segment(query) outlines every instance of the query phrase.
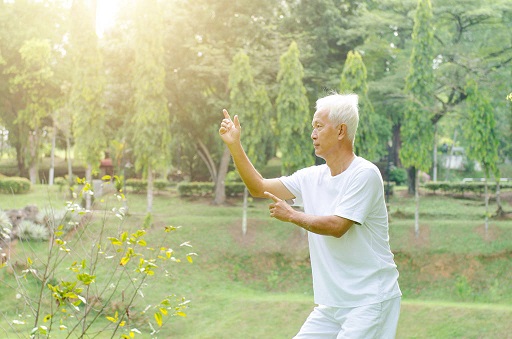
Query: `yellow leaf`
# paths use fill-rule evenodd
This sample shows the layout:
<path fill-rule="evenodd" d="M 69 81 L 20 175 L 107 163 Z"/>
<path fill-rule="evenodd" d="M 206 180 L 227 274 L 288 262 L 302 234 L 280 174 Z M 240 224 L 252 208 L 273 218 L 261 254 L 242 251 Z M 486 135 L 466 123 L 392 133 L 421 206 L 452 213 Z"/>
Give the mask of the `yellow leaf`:
<path fill-rule="evenodd" d="M 45 322 L 49 321 L 52 317 L 52 316 L 53 315 L 49 314 L 45 316 L 43 320 L 43 322 Z"/>
<path fill-rule="evenodd" d="M 178 312 L 175 314 L 182 317 L 186 317 L 187 316 L 186 313 L 182 312 Z"/>
<path fill-rule="evenodd" d="M 162 325 L 162 316 L 161 314 L 157 312 L 157 313 L 154 314 L 155 319 L 159 327 L 163 326 Z"/>
<path fill-rule="evenodd" d="M 120 265 L 125 266 L 130 260 L 130 258 L 125 256 L 125 257 L 122 258 L 120 262 Z"/>
<path fill-rule="evenodd" d="M 122 327 L 124 327 L 126 323 L 126 321 L 121 321 L 123 322 L 120 322 L 119 326 Z"/>
<path fill-rule="evenodd" d="M 164 315 L 167 315 L 168 313 L 167 309 L 163 308 L 159 308 L 160 312 Z"/>
<path fill-rule="evenodd" d="M 187 255 L 187 260 L 191 263 L 193 263 L 193 260 L 191 256 L 189 255 Z"/>
<path fill-rule="evenodd" d="M 27 257 L 27 262 L 29 266 L 32 265 L 33 262 L 30 257 Z"/>

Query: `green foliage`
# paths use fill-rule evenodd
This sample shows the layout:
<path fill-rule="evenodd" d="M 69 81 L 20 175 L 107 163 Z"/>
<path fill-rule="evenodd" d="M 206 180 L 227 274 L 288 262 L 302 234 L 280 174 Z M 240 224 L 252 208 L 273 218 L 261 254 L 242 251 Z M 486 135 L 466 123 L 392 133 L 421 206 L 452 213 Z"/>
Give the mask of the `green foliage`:
<path fill-rule="evenodd" d="M 146 1 L 136 0 L 135 45 L 134 76 L 132 82 L 132 86 L 134 90 L 134 111 L 131 119 L 133 136 L 133 153 L 136 159 L 135 164 L 136 169 L 147 173 L 157 169 L 168 162 L 169 156 L 168 146 L 170 141 L 170 119 L 165 89 L 165 80 L 166 74 L 164 61 L 165 51 L 163 45 L 163 36 L 164 32 L 163 19 L 160 13 L 159 1 L 154 0 Z"/>
<path fill-rule="evenodd" d="M 214 184 L 210 182 L 182 182 L 177 185 L 177 190 L 180 197 L 208 197 L 213 195 L 214 189 Z M 243 194 L 245 186 L 242 182 L 225 182 L 226 196 L 239 196 Z"/>
<path fill-rule="evenodd" d="M 349 51 L 346 59 L 341 77 L 340 89 L 342 93 L 356 93 L 359 97 L 359 125 L 357 134 L 355 140 L 355 153 L 365 157 L 371 160 L 376 158 L 378 149 L 378 143 L 377 132 L 378 128 L 381 124 L 377 123 L 378 117 L 375 113 L 373 106 L 368 97 L 367 71 L 361 55 L 356 51 Z"/>
<path fill-rule="evenodd" d="M 104 95 L 105 91 L 105 79 L 103 73 L 103 61 L 98 49 L 98 43 L 93 20 L 95 9 L 85 4 L 85 0 L 74 1 L 71 10 L 71 27 L 70 32 L 71 56 L 73 63 L 73 76 L 69 101 L 69 108 L 73 113 L 73 135 L 75 143 L 75 151 L 94 169 L 98 168 L 102 153 L 106 147 Z"/>
<path fill-rule="evenodd" d="M 484 193 L 486 183 L 482 181 L 478 182 L 451 182 L 440 181 L 436 182 L 428 182 L 422 185 L 423 187 L 436 193 L 438 191 L 446 193 L 457 194 L 464 194 L 465 192 L 472 193 L 476 193 L 480 195 Z M 500 190 L 504 191 L 512 189 L 512 182 L 500 182 Z M 497 187 L 497 183 L 493 181 L 487 182 L 488 190 L 495 191 Z"/>
<path fill-rule="evenodd" d="M 407 181 L 408 176 L 407 175 L 407 171 L 403 168 L 397 167 L 393 167 L 389 173 L 389 177 L 390 181 L 392 181 L 397 185 L 404 185 Z"/>
<path fill-rule="evenodd" d="M 279 85 L 279 92 L 276 100 L 277 122 L 277 129 L 279 141 L 279 148 L 282 153 L 282 174 L 290 174 L 299 169 L 313 164 L 314 160 L 310 137 L 311 114 L 309 112 L 309 103 L 303 83 L 304 70 L 299 58 L 299 50 L 296 43 L 292 42 L 289 47 L 288 51 L 281 56 L 280 61 L 280 69 L 277 78 Z"/>
<path fill-rule="evenodd" d="M 229 79 L 230 97 L 231 109 L 234 114 L 238 114 L 245 127 L 243 131 L 243 141 L 248 156 L 257 169 L 264 166 L 273 154 L 271 150 L 273 145 L 272 121 L 271 117 L 272 107 L 268 95 L 264 86 L 255 87 L 249 58 L 244 52 L 240 52 L 234 56 Z"/>
<path fill-rule="evenodd" d="M 141 179 L 131 178 L 126 180 L 126 186 L 131 188 L 135 193 L 140 193 L 146 191 L 148 185 L 148 181 L 144 179 Z M 158 179 L 153 182 L 155 188 L 159 191 L 164 191 L 169 187 L 169 183 L 167 180 L 163 179 Z"/>
<path fill-rule="evenodd" d="M 412 36 L 413 49 L 410 58 L 409 74 L 406 79 L 405 92 L 408 97 L 404 118 L 401 128 L 402 146 L 400 152 L 400 158 L 404 167 L 414 167 L 425 172 L 429 171 L 432 161 L 431 152 L 433 144 L 433 137 L 432 112 L 434 77 L 432 63 L 434 56 L 433 48 L 434 36 L 432 21 L 432 9 L 430 0 L 419 0 L 414 20 L 414 26 Z"/>
<path fill-rule="evenodd" d="M 31 184 L 29 180 L 25 178 L 17 177 L 0 177 L 0 193 L 22 194 L 27 193 L 31 190 Z"/>
<path fill-rule="evenodd" d="M 496 125 L 493 108 L 485 94 L 480 92 L 477 83 L 473 80 L 469 80 L 465 90 L 468 96 L 467 100 L 468 116 L 467 121 L 463 126 L 465 136 L 469 143 L 467 153 L 469 158 L 480 162 L 483 167 L 486 178 L 489 177 L 490 172 L 499 178 L 499 172 L 498 163 L 499 159 L 498 152 L 498 142 L 496 132 Z"/>

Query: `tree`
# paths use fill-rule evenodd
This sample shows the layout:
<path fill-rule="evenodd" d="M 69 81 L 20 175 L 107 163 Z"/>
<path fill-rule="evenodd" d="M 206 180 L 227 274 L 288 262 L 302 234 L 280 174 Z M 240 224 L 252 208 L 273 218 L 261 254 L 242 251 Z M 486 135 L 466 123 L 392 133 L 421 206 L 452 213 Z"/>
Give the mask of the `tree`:
<path fill-rule="evenodd" d="M 176 156 L 172 158 L 174 166 L 183 166 L 183 172 L 189 174 L 186 165 L 190 166 L 202 180 L 211 180 L 216 183 L 214 204 L 221 204 L 225 201 L 221 187 L 230 158 L 217 134 L 219 120 L 222 116 L 222 107 L 230 110 L 228 82 L 231 64 L 234 56 L 241 49 L 246 50 L 254 62 L 252 66 L 257 77 L 267 84 L 274 80 L 278 70 L 278 58 L 281 51 L 280 37 L 275 31 L 280 18 L 282 4 L 269 0 L 252 1 L 248 0 L 233 1 L 225 0 L 198 0 L 193 2 L 173 1 L 165 2 L 170 10 L 166 12 L 166 50 L 180 50 L 180 53 L 168 53 L 166 66 L 170 70 L 167 81 L 169 101 L 172 105 L 176 120 L 173 132 L 180 136 L 176 139 Z M 208 169 L 200 173 L 198 169 Z"/>
<path fill-rule="evenodd" d="M 256 168 L 260 168 L 268 162 L 269 158 L 268 150 L 272 140 L 271 133 L 271 104 L 265 89 L 263 86 L 257 88 L 254 81 L 249 57 L 243 52 L 240 52 L 234 57 L 229 79 L 230 97 L 232 111 L 239 115 L 244 123 L 248 128 L 244 130 L 244 141 L 247 154 Z M 246 226 L 247 202 L 248 192 L 246 187 L 244 190 L 244 207 L 242 229 L 244 235 L 246 232 Z"/>
<path fill-rule="evenodd" d="M 360 54 L 356 51 L 349 51 L 346 59 L 341 77 L 340 88 L 341 92 L 352 92 L 359 95 L 360 121 L 358 129 L 358 135 L 355 141 L 355 150 L 357 154 L 361 154 L 371 160 L 377 158 L 378 142 L 377 130 L 382 124 L 376 123 L 379 117 L 375 113 L 373 106 L 368 97 L 367 72 L 365 65 Z"/>
<path fill-rule="evenodd" d="M 74 0 L 71 10 L 70 51 L 73 62 L 73 76 L 70 97 L 70 108 L 73 113 L 73 134 L 75 141 L 75 151 L 82 157 L 86 164 L 86 181 L 92 184 L 92 170 L 98 168 L 102 153 L 106 147 L 104 97 L 104 88 L 105 82 L 102 65 L 101 57 L 99 53 L 94 19 L 95 9 L 87 6 L 83 0 Z M 91 204 L 90 196 L 86 194 L 86 208 L 90 208 Z"/>
<path fill-rule="evenodd" d="M 40 150 L 43 134 L 43 127 L 44 119 L 49 116 L 53 108 L 53 103 L 51 89 L 51 80 L 53 76 L 53 72 L 50 66 L 52 52 L 49 40 L 32 39 L 26 41 L 20 49 L 20 54 L 22 61 L 20 68 L 14 66 L 9 70 L 13 75 L 11 82 L 11 90 L 14 92 L 19 92 L 22 99 L 24 108 L 19 111 L 19 115 L 15 123 L 22 129 L 28 132 L 24 139 L 28 142 L 25 156 L 28 160 L 30 181 L 34 184 L 37 182 L 39 158 L 40 158 Z"/>
<path fill-rule="evenodd" d="M 61 4 L 54 2 L 26 1 L 2 1 L 0 5 L 0 119 L 9 133 L 7 142 L 16 150 L 16 157 L 19 176 L 27 176 L 27 150 L 30 130 L 26 124 L 17 124 L 21 111 L 26 109 L 27 97 L 23 88 L 17 84 L 13 89 L 14 82 L 21 81 L 19 72 L 24 72 L 24 79 L 28 81 L 27 75 L 32 71 L 27 68 L 28 57 L 22 58 L 20 51 L 24 48 L 27 55 L 29 47 L 26 43 L 30 40 L 48 41 L 52 51 L 50 68 L 53 72 L 56 66 L 55 55 L 53 55 L 53 49 L 61 44 L 64 29 Z M 51 88 L 44 86 L 39 86 L 39 90 L 50 92 L 53 99 L 55 94 Z M 41 128 L 50 122 L 45 118 Z M 18 80 L 13 79 L 18 76 Z"/>
<path fill-rule="evenodd" d="M 415 18 L 415 22 L 412 37 L 413 47 L 411 55 L 409 73 L 406 79 L 405 93 L 408 97 L 407 108 L 405 112 L 404 121 L 401 127 L 401 133 L 403 142 L 400 154 L 401 160 L 404 166 L 412 168 L 411 173 L 415 173 L 414 190 L 416 203 L 415 220 L 415 234 L 419 237 L 419 171 L 428 172 L 432 163 L 431 150 L 433 139 L 433 130 L 431 120 L 432 115 L 430 111 L 433 101 L 433 88 L 434 80 L 432 63 L 433 57 L 433 41 L 434 37 L 432 23 L 432 10 L 430 0 L 419 0 Z"/>
<path fill-rule="evenodd" d="M 279 85 L 279 90 L 276 102 L 278 140 L 278 147 L 282 154 L 282 171 L 283 175 L 292 173 L 300 168 L 314 164 L 313 151 L 306 151 L 311 148 L 310 132 L 311 118 L 309 111 L 309 103 L 306 94 L 306 90 L 302 81 L 304 74 L 303 67 L 299 59 L 299 50 L 296 43 L 292 42 L 287 52 L 282 55 L 280 59 L 280 70 L 277 77 Z"/>
<path fill-rule="evenodd" d="M 496 125 L 493 108 L 489 100 L 485 94 L 479 91 L 477 83 L 473 80 L 469 80 L 465 89 L 468 97 L 466 102 L 468 114 L 467 122 L 464 125 L 464 134 L 470 144 L 467 153 L 468 157 L 480 163 L 484 169 L 485 183 L 485 204 L 486 208 L 485 223 L 485 230 L 487 233 L 488 225 L 488 205 L 489 199 L 487 179 L 490 177 L 490 173 L 494 174 L 497 184 L 499 184 L 499 170 L 497 165 L 499 160 L 498 151 L 498 143 L 496 131 Z"/>
<path fill-rule="evenodd" d="M 136 4 L 136 22 L 135 41 L 136 51 L 135 55 L 134 76 L 132 83 L 134 90 L 134 114 L 132 120 L 134 130 L 133 151 L 135 158 L 135 166 L 137 170 L 142 170 L 147 177 L 147 212 L 151 214 L 153 198 L 153 182 L 156 170 L 166 164 L 169 160 L 170 120 L 165 88 L 165 72 L 163 40 L 163 22 L 158 1 L 154 0 L 145 1 L 138 0 Z"/>

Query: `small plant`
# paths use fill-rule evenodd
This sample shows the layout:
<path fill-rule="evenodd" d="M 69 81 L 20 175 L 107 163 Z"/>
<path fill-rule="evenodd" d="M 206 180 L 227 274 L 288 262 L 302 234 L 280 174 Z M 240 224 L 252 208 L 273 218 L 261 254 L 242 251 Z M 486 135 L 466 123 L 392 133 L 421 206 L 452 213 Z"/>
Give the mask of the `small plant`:
<path fill-rule="evenodd" d="M 150 290 L 153 280 L 169 278 L 170 266 L 186 261 L 192 264 L 195 253 L 186 251 L 180 259 L 179 252 L 191 246 L 187 241 L 174 249 L 170 247 L 168 236 L 180 227 L 166 226 L 161 229 L 162 235 L 150 238 L 147 230 L 143 227 L 130 231 L 126 224 L 125 208 L 105 209 L 102 217 L 96 220 L 90 211 L 84 209 L 77 203 L 91 186 L 84 181 L 80 194 L 74 193 L 74 200 L 66 202 L 66 210 L 54 212 L 52 219 L 45 215 L 48 227 L 25 220 L 19 225 L 18 235 L 25 239 L 49 239 L 48 257 L 39 256 L 36 260 L 27 255 L 24 265 L 19 263 L 19 253 L 16 263 L 8 261 L 5 266 L 9 267 L 17 284 L 15 288 L 19 301 L 25 304 L 19 309 L 26 310 L 13 316 L 12 325 L 19 325 L 18 337 L 49 338 L 57 331 L 68 337 L 97 337 L 101 331 L 107 331 L 110 337 L 128 338 L 143 337 L 156 337 L 172 316 L 186 316 L 185 311 L 189 302 L 186 298 L 167 293 L 146 301 L 144 291 Z M 81 220 L 74 223 L 75 231 L 72 237 L 66 236 L 65 227 L 70 215 Z M 143 222 L 153 221 L 149 214 Z M 118 225 L 113 227 L 107 222 L 112 220 Z M 118 202 L 124 200 L 116 193 Z M 25 332 L 29 323 L 32 330 Z"/>
<path fill-rule="evenodd" d="M 5 211 L 1 210 L 0 211 L 0 240 L 9 240 L 11 236 L 12 230 L 13 227 L 10 219 Z"/>

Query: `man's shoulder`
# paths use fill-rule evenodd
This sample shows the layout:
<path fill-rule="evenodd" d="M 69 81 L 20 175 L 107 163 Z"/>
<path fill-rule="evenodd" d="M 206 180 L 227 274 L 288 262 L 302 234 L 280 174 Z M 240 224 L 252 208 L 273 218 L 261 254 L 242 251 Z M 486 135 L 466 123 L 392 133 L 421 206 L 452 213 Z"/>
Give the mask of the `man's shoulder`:
<path fill-rule="evenodd" d="M 354 161 L 353 174 L 360 173 L 367 173 L 367 175 L 374 175 L 381 176 L 380 171 L 376 165 L 370 161 L 364 158 L 358 156 Z"/>

